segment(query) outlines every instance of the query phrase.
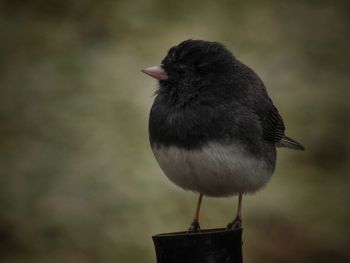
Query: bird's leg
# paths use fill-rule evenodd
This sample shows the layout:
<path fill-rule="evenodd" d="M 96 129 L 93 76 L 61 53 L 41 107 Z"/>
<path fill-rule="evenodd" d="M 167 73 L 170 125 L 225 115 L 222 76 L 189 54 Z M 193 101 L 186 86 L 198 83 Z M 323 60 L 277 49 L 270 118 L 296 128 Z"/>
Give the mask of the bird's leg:
<path fill-rule="evenodd" d="M 194 217 L 189 229 L 188 232 L 198 232 L 200 231 L 199 218 L 200 209 L 203 195 L 202 193 L 199 193 L 199 196 L 196 208 Z"/>
<path fill-rule="evenodd" d="M 231 223 L 227 225 L 227 229 L 238 229 L 242 227 L 242 219 L 241 215 L 242 199 L 242 193 L 240 193 L 238 197 L 238 205 L 236 217 Z"/>

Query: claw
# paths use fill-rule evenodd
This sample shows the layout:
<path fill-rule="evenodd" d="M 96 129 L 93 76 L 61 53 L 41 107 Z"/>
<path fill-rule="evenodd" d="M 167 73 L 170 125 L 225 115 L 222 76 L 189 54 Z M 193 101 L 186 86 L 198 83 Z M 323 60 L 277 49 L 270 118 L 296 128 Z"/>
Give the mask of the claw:
<path fill-rule="evenodd" d="M 242 227 L 242 222 L 241 218 L 236 218 L 233 222 L 229 223 L 226 228 L 229 229 L 234 230 L 241 229 Z"/>
<path fill-rule="evenodd" d="M 188 230 L 188 232 L 192 233 L 195 232 L 200 232 L 200 226 L 198 221 L 193 221 L 190 226 Z"/>

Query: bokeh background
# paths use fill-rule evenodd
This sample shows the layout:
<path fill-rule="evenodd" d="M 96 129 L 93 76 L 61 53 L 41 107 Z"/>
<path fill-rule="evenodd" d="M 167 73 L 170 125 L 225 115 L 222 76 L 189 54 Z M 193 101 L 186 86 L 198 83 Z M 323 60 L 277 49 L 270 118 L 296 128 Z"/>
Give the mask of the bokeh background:
<path fill-rule="evenodd" d="M 103 0 L 99 1 L 85 0 L 56 1 L 50 0 L 0 0 L 0 11 L 0 261 L 5 263 L 22 262 L 72 262 L 155 262 L 151 234 L 184 230 L 190 223 L 196 201 L 195 194 L 178 189 L 166 179 L 157 165 L 149 148 L 147 129 L 148 114 L 157 85 L 155 81 L 139 72 L 141 68 L 158 64 L 170 47 L 187 38 L 221 41 L 242 61 L 255 69 L 264 81 L 270 94 L 285 120 L 289 135 L 303 142 L 307 150 L 303 153 L 280 148 L 278 166 L 273 179 L 263 191 L 244 199 L 244 248 L 245 262 L 350 262 L 350 195 L 350 149 L 349 60 L 350 18 L 348 1 L 219 1 Z M 205 198 L 201 218 L 203 228 L 223 227 L 232 219 L 236 208 L 236 199 L 209 199 Z"/>

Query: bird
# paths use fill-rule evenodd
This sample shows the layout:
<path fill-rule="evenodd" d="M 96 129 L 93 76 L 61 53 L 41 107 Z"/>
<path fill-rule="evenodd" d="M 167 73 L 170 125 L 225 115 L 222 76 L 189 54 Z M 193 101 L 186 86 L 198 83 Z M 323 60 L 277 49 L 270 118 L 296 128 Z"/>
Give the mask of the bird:
<path fill-rule="evenodd" d="M 199 220 L 199 214 L 203 196 L 214 197 L 223 197 L 238 196 L 238 203 L 236 215 L 233 220 L 227 225 L 227 229 L 237 229 L 242 228 L 242 196 L 248 194 L 255 193 L 266 185 L 274 172 L 276 164 L 276 147 L 285 147 L 297 150 L 304 150 L 303 145 L 295 140 L 285 135 L 285 127 L 283 119 L 268 94 L 263 82 L 253 70 L 238 60 L 229 49 L 221 43 L 203 40 L 188 39 L 170 48 L 160 65 L 146 68 L 141 71 L 158 80 L 158 84 L 153 104 L 150 110 L 149 119 L 149 140 L 152 151 L 161 169 L 171 182 L 182 188 L 198 194 L 198 199 L 193 219 L 188 231 L 193 232 L 201 231 Z"/>

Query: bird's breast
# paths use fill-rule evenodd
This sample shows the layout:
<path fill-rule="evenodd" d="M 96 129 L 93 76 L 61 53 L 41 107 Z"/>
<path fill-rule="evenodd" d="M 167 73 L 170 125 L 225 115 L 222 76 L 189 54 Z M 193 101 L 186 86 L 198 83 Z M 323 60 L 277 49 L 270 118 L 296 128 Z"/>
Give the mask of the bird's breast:
<path fill-rule="evenodd" d="M 211 140 L 224 140 L 233 136 L 237 133 L 238 127 L 235 125 L 230 111 L 225 109 L 222 105 L 212 106 L 203 106 L 178 108 L 170 106 L 165 103 L 160 103 L 156 101 L 153 105 L 150 113 L 149 126 L 149 130 L 150 140 L 152 144 L 155 143 L 163 145 L 178 145 L 185 148 L 198 148 L 204 143 Z"/>

